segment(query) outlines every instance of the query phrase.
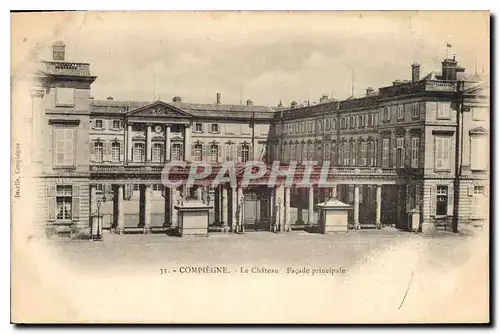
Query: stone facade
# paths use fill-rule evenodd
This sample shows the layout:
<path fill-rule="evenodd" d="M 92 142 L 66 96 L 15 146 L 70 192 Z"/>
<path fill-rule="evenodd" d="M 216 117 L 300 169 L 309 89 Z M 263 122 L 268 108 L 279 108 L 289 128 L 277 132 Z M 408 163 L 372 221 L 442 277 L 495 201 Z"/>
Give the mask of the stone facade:
<path fill-rule="evenodd" d="M 396 81 L 390 86 L 367 90 L 366 95 L 340 101 L 323 97 L 318 104 L 306 106 L 276 107 L 258 106 L 249 101 L 244 105 L 221 104 L 221 95 L 217 94 L 217 104 L 186 103 L 176 95 L 171 101 L 118 101 L 110 97 L 105 100 L 94 100 L 89 91 L 96 77 L 90 74 L 90 64 L 67 62 L 60 43 L 55 46 L 57 59 L 42 62 L 36 75 L 38 85 L 33 91 L 33 134 L 36 144 L 33 157 L 41 166 L 39 177 L 45 196 L 40 196 L 41 223 L 51 230 L 85 231 L 89 226 L 90 217 L 98 213 L 102 204 L 107 201 L 113 203 L 109 227 L 121 231 L 126 228 L 124 220 L 131 219 L 139 228 L 176 227 L 175 205 L 179 200 L 194 197 L 213 206 L 211 221 L 222 230 L 244 230 L 245 222 L 252 222 L 255 229 L 290 230 L 292 225 L 315 224 L 314 205 L 332 196 L 351 205 L 349 220 L 353 227 L 391 225 L 407 229 L 407 215 L 410 210 L 418 210 L 423 230 L 450 225 L 454 212 L 458 212 L 459 223 L 478 226 L 489 218 L 482 213 L 489 202 L 489 161 L 485 158 L 489 141 L 489 86 L 478 78 L 465 75 L 455 59 L 443 61 L 443 76 L 432 73 L 420 79 L 419 64 L 412 64 L 412 81 Z M 188 162 L 205 161 L 219 168 L 224 161 L 232 161 L 236 164 L 257 160 L 286 166 L 292 161 L 330 162 L 330 171 L 334 173 L 334 187 L 324 189 L 316 185 L 306 189 L 277 185 L 275 189 L 195 186 L 191 189 L 162 187 L 160 175 L 163 164 L 172 160 Z M 124 218 L 124 201 L 137 201 L 137 213 Z M 155 200 L 161 208 L 157 217 Z M 459 199 L 459 207 L 454 207 L 454 199 Z M 290 215 L 292 207 L 297 210 L 294 217 Z M 307 217 L 303 216 L 303 209 L 308 210 Z"/>

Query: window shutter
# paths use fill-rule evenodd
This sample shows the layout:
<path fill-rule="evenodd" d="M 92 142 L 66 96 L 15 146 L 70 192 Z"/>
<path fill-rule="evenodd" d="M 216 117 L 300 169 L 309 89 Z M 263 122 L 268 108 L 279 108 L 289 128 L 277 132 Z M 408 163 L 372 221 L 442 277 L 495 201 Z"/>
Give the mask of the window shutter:
<path fill-rule="evenodd" d="M 73 191 L 72 196 L 72 220 L 79 220 L 80 218 L 80 187 L 77 185 L 73 185 L 72 190 Z"/>
<path fill-rule="evenodd" d="M 447 214 L 448 216 L 452 216 L 453 215 L 453 211 L 454 193 L 454 189 L 453 185 L 449 185 L 448 188 L 448 199 Z"/>
<path fill-rule="evenodd" d="M 91 162 L 95 161 L 95 154 L 94 141 L 89 141 L 89 148 L 90 160 Z"/>
<path fill-rule="evenodd" d="M 436 215 L 436 211 L 437 193 L 437 189 L 436 185 L 430 185 L 430 216 L 434 216 Z"/>
<path fill-rule="evenodd" d="M 392 140 L 392 155 L 391 159 L 392 161 L 392 165 L 394 168 L 398 168 L 399 166 L 398 167 L 397 149 L 397 141 L 396 137 L 393 137 Z"/>
<path fill-rule="evenodd" d="M 119 144 L 120 145 L 119 148 L 120 152 L 119 156 L 120 162 L 123 162 L 125 160 L 124 157 L 125 152 L 124 148 L 125 146 L 123 141 L 120 141 Z"/>
<path fill-rule="evenodd" d="M 56 199 L 55 195 L 56 189 L 56 185 L 52 184 L 54 185 L 48 185 L 46 191 L 47 189 L 48 213 L 48 220 L 50 221 L 54 221 L 56 217 Z"/>
<path fill-rule="evenodd" d="M 474 185 L 472 184 L 471 183 L 468 187 L 468 196 L 473 196 L 474 194 Z"/>

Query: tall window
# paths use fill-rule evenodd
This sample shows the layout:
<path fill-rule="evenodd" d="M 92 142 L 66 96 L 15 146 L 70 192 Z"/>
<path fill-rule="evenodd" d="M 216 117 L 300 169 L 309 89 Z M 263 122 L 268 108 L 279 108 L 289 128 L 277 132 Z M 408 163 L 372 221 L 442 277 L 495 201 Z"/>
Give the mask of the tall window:
<path fill-rule="evenodd" d="M 419 103 L 413 103 L 412 106 L 412 116 L 415 120 L 415 118 L 419 118 L 420 114 L 420 112 Z"/>
<path fill-rule="evenodd" d="M 382 143 L 382 167 L 388 168 L 389 166 L 389 149 L 390 139 L 388 138 L 383 138 Z"/>
<path fill-rule="evenodd" d="M 325 143 L 324 145 L 323 152 L 324 150 L 323 161 L 330 161 L 331 157 L 331 147 L 330 143 Z"/>
<path fill-rule="evenodd" d="M 419 139 L 418 137 L 414 137 L 412 138 L 411 139 L 411 168 L 418 168 L 419 166 Z"/>
<path fill-rule="evenodd" d="M 182 145 L 179 143 L 173 143 L 172 146 L 171 153 L 172 159 L 170 160 L 176 161 L 180 161 L 182 156 Z"/>
<path fill-rule="evenodd" d="M 156 162 L 160 162 L 163 160 L 163 156 L 164 152 L 163 145 L 162 143 L 154 143 L 152 149 L 152 161 Z"/>
<path fill-rule="evenodd" d="M 437 118 L 444 119 L 448 119 L 450 118 L 451 110 L 451 103 L 449 102 L 437 102 Z"/>
<path fill-rule="evenodd" d="M 302 152 L 302 146 L 305 144 L 301 143 L 297 143 L 296 148 L 296 155 L 297 161 L 302 161 L 303 157 Z"/>
<path fill-rule="evenodd" d="M 450 170 L 450 137 L 446 136 L 435 136 L 435 170 Z"/>
<path fill-rule="evenodd" d="M 296 161 L 296 150 L 295 145 L 294 143 L 290 143 L 290 160 L 292 161 Z"/>
<path fill-rule="evenodd" d="M 136 162 L 144 162 L 144 143 L 134 143 L 133 152 L 133 161 Z"/>
<path fill-rule="evenodd" d="M 94 160 L 97 162 L 103 162 L 103 142 L 98 141 L 100 142 L 94 142 Z"/>
<path fill-rule="evenodd" d="M 121 121 L 119 120 L 113 120 L 112 123 L 112 128 L 113 130 L 117 130 L 120 129 L 121 125 Z"/>
<path fill-rule="evenodd" d="M 440 216 L 447 215 L 448 201 L 448 186 L 437 186 L 437 196 L 436 201 L 437 199 L 436 208 L 436 215 Z"/>
<path fill-rule="evenodd" d="M 360 144 L 360 165 L 362 166 L 366 166 L 367 160 L 367 154 L 366 156 L 367 150 L 367 142 L 363 141 Z"/>
<path fill-rule="evenodd" d="M 402 104 L 397 106 L 397 116 L 398 120 L 403 120 L 404 118 L 404 105 Z"/>
<path fill-rule="evenodd" d="M 349 147 L 349 143 L 346 142 L 342 145 L 344 146 L 343 155 L 343 165 L 345 166 L 349 166 L 350 159 L 349 152 L 350 152 Z"/>
<path fill-rule="evenodd" d="M 383 110 L 383 117 L 384 121 L 389 122 L 391 118 L 390 109 L 389 107 L 384 107 Z"/>
<path fill-rule="evenodd" d="M 56 185 L 56 220 L 72 220 L 72 185 Z"/>
<path fill-rule="evenodd" d="M 234 161 L 234 149 L 235 145 L 233 144 L 226 144 L 225 148 L 226 148 L 225 156 L 225 160 L 228 161 Z"/>
<path fill-rule="evenodd" d="M 72 127 L 57 126 L 53 128 L 54 134 L 54 165 L 59 167 L 70 166 L 74 166 L 75 152 L 75 129 L 76 128 Z"/>
<path fill-rule="evenodd" d="M 356 144 L 353 140 L 350 144 L 350 165 L 352 166 L 356 166 Z"/>
<path fill-rule="evenodd" d="M 488 200 L 486 191 L 484 186 L 480 185 L 476 185 L 471 189 L 473 190 L 472 197 L 473 195 L 472 202 L 472 217 L 476 218 L 485 217 L 488 212 Z"/>
<path fill-rule="evenodd" d="M 330 160 L 333 166 L 334 166 L 338 165 L 337 156 L 337 151 L 336 153 L 337 147 L 337 146 L 336 142 L 332 142 L 331 147 L 331 155 Z"/>
<path fill-rule="evenodd" d="M 400 137 L 396 138 L 396 154 L 397 156 L 396 167 L 403 168 L 405 167 L 405 152 L 404 141 L 404 137 Z"/>
<path fill-rule="evenodd" d="M 243 144 L 241 145 L 241 149 L 240 156 L 241 162 L 247 162 L 249 160 L 249 156 L 250 148 L 248 144 Z"/>
<path fill-rule="evenodd" d="M 211 143 L 209 149 L 209 158 L 211 162 L 218 162 L 219 151 L 219 147 L 218 144 L 214 143 Z"/>
<path fill-rule="evenodd" d="M 196 144 L 194 144 L 193 149 L 193 154 L 192 154 L 194 161 L 202 161 L 202 151 L 203 149 L 202 144 L 198 143 Z"/>
<path fill-rule="evenodd" d="M 121 151 L 120 143 L 116 142 L 113 142 L 111 145 L 112 162 L 118 162 L 120 161 L 120 157 Z"/>
<path fill-rule="evenodd" d="M 372 115 L 371 113 L 367 115 L 367 126 L 369 127 L 373 126 L 373 113 Z"/>
<path fill-rule="evenodd" d="M 485 135 L 470 135 L 470 155 L 471 159 L 470 164 L 472 170 L 487 170 L 488 166 L 488 153 L 487 155 L 489 145 L 488 141 L 488 137 Z"/>

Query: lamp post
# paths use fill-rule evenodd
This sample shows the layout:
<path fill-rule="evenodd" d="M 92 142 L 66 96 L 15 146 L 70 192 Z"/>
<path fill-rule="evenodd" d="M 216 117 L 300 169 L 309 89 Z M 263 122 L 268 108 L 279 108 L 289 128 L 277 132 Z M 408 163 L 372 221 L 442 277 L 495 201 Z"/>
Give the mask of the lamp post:
<path fill-rule="evenodd" d="M 92 233 L 92 240 L 97 241 L 102 241 L 102 220 L 100 212 L 101 205 L 106 202 L 106 198 L 104 194 L 103 194 L 101 198 L 97 198 L 97 218 L 95 222 L 94 221 L 95 226 L 91 227 L 96 229 L 95 233 L 96 234 Z"/>

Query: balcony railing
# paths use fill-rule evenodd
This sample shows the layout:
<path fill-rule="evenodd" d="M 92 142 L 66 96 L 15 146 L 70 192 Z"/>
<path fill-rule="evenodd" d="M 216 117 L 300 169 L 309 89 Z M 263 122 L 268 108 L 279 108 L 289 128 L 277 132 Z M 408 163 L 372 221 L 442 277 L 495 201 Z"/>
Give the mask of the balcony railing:
<path fill-rule="evenodd" d="M 45 61 L 41 63 L 41 70 L 46 73 L 50 74 L 61 75 L 84 76 L 90 76 L 90 65 L 87 63 L 58 62 L 51 61 L 49 62 Z"/>

